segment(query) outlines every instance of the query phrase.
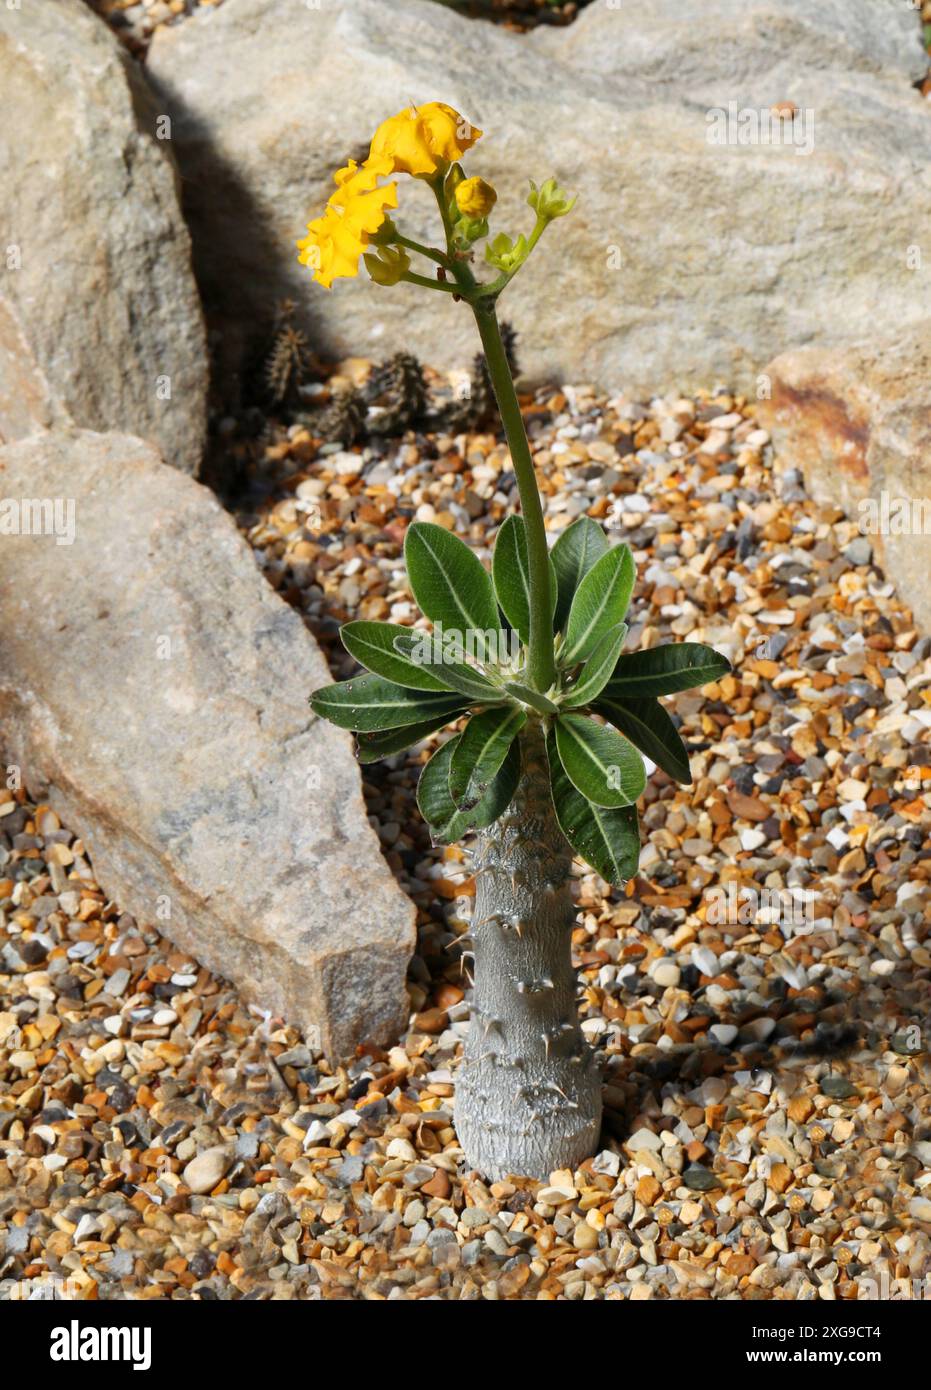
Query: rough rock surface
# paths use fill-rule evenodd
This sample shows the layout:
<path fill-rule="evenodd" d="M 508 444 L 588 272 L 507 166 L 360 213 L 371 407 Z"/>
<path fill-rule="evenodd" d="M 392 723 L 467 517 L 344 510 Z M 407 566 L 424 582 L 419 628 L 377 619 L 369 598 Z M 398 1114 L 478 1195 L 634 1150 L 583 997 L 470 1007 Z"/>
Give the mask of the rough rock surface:
<path fill-rule="evenodd" d="M 0 141 L 0 182 L 4 190 L 0 303 L 0 440 L 13 440 L 71 417 L 78 425 L 103 430 L 128 427 L 157 444 L 167 461 L 188 472 L 197 471 L 206 425 L 207 356 L 202 316 L 190 263 L 190 241 L 179 207 L 176 175 L 168 142 L 156 139 L 155 113 L 142 76 L 103 22 L 77 0 L 46 0 L 0 9 L 0 82 L 7 110 L 16 113 L 16 136 Z"/>
<path fill-rule="evenodd" d="M 492 230 L 527 230 L 533 216 L 523 203 L 528 179 L 554 175 L 580 195 L 574 214 L 549 232 L 501 306 L 522 333 L 522 363 L 528 375 L 587 376 L 639 393 L 719 379 L 750 388 L 768 360 L 792 344 L 847 341 L 915 320 L 922 312 L 907 254 L 931 216 L 931 112 L 911 84 L 927 70 L 916 13 L 896 0 L 706 0 L 686 25 L 674 0 L 611 8 L 593 3 L 570 28 L 519 35 L 463 18 L 425 0 L 329 0 L 318 10 L 259 0 L 226 0 L 222 7 L 156 33 L 147 72 L 172 116 L 201 286 L 226 328 L 225 344 L 234 359 L 284 296 L 298 299 L 317 346 L 328 352 L 382 355 L 403 344 L 437 365 L 463 365 L 476 348 L 469 312 L 409 285 L 377 290 L 363 276 L 324 292 L 297 263 L 294 242 L 332 189 L 331 170 L 365 151 L 375 125 L 408 101 L 447 100 L 486 131 L 466 162 L 500 189 Z M 789 100 L 799 108 L 791 128 L 798 145 L 711 144 L 709 112 L 734 104 L 759 112 Z M 397 221 L 414 235 L 436 237 L 435 209 L 428 189 L 402 178 Z"/>
<path fill-rule="evenodd" d="M 771 381 L 772 399 L 759 402 L 758 414 L 770 431 L 782 466 L 802 468 L 809 491 L 817 499 L 839 505 L 860 523 L 885 571 L 896 584 L 925 631 L 931 630 L 931 593 L 927 584 L 931 563 L 931 319 L 888 342 L 875 339 L 844 349 L 811 348 L 782 354 L 766 369 Z"/>
<path fill-rule="evenodd" d="M 311 715 L 306 695 L 328 679 L 325 663 L 303 622 L 264 581 L 234 524 L 208 490 L 167 466 L 138 438 L 76 431 L 41 434 L 0 449 L 0 489 L 6 496 L 74 499 L 75 539 L 69 547 L 49 535 L 0 535 L 0 714 L 5 756 L 87 842 L 101 886 L 142 922 L 151 922 L 205 964 L 236 982 L 247 998 L 299 1025 L 332 1056 L 347 1055 L 361 1040 L 390 1041 L 406 1019 L 405 971 L 413 945 L 413 907 L 397 888 L 368 825 L 349 737 Z"/>

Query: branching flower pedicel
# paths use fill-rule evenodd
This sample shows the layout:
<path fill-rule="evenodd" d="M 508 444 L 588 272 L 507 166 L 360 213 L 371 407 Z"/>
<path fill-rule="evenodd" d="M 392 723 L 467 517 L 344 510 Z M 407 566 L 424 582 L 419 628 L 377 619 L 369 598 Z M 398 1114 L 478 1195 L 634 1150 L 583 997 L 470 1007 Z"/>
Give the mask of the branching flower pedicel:
<path fill-rule="evenodd" d="M 496 300 L 528 259 L 550 222 L 571 212 L 575 202 L 550 177 L 527 195 L 536 220 L 528 233 L 488 232 L 498 195 L 486 179 L 466 175 L 459 162 L 482 134 L 448 105 L 432 103 L 397 113 L 377 129 L 366 162 L 337 172 L 337 191 L 300 245 L 301 259 L 324 287 L 364 266 L 379 286 L 410 283 L 451 295 L 469 306 L 477 324 L 517 479 L 522 514 L 507 517 L 496 537 L 491 575 L 465 542 L 436 524 L 414 522 L 405 533 L 405 558 L 413 596 L 434 627 L 432 641 L 420 630 L 382 622 L 350 622 L 340 630 L 345 647 L 368 673 L 314 692 L 313 711 L 356 734 L 363 763 L 391 756 L 468 714 L 465 729 L 439 746 L 423 770 L 417 800 L 436 840 L 449 843 L 477 831 L 473 1019 L 457 1084 L 455 1118 L 468 1162 L 494 1179 L 512 1173 L 539 1177 L 586 1159 L 598 1141 L 601 1101 L 598 1065 L 579 1027 L 569 941 L 574 912 L 569 878 L 573 851 L 615 885 L 637 873 L 639 838 L 636 804 L 647 782 L 643 754 L 675 780 L 690 782 L 688 753 L 658 697 L 716 680 L 729 670 L 728 662 L 709 646 L 684 642 L 624 655 L 626 616 L 635 581 L 634 557 L 626 544 L 612 546 L 597 522 L 583 515 L 564 530 L 550 552 L 532 458 L 496 315 Z M 444 244 L 425 246 L 401 233 L 386 211 L 397 207 L 396 184 L 380 182 L 398 173 L 425 181 L 436 194 Z M 476 243 L 483 240 L 494 279 L 480 279 L 475 270 Z"/>

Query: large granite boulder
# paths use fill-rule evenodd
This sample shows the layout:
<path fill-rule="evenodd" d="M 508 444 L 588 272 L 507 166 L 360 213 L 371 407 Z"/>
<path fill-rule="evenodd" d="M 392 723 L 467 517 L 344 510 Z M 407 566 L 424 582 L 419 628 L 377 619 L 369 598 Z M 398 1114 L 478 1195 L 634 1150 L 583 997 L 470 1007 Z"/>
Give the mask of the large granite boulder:
<path fill-rule="evenodd" d="M 413 906 L 398 889 L 368 823 L 350 737 L 310 713 L 307 694 L 328 679 L 326 663 L 300 618 L 266 583 L 234 524 L 207 489 L 162 463 L 148 445 L 129 436 L 55 431 L 0 448 L 0 494 L 35 501 L 26 527 L 8 505 L 0 518 L 0 715 L 5 761 L 21 765 L 25 781 L 86 841 L 98 881 L 123 908 L 154 925 L 212 969 L 234 980 L 247 998 L 303 1027 L 332 1056 L 347 1055 L 362 1041 L 390 1042 L 406 1019 L 405 971 L 413 946 Z"/>
<path fill-rule="evenodd" d="M 851 516 L 871 543 L 874 554 L 912 609 L 921 628 L 931 632 L 931 589 L 927 583 L 931 565 L 931 318 L 890 340 L 873 339 L 844 349 L 807 348 L 782 354 L 767 369 L 772 398 L 760 402 L 758 416 L 771 431 L 777 458 L 781 466 L 802 468 L 808 489 L 816 499 L 840 506 Z"/>
<path fill-rule="evenodd" d="M 11 441 L 68 419 L 95 430 L 128 429 L 155 442 L 169 463 L 196 472 L 206 427 L 207 354 L 201 311 L 190 263 L 190 240 L 179 207 L 176 170 L 142 75 L 105 24 L 78 0 L 31 0 L 19 6 L 0 5 L 0 80 L 8 126 L 0 145 L 0 184 L 3 190 L 0 245 L 0 441 Z"/>
<path fill-rule="evenodd" d="M 846 341 L 915 320 L 922 311 L 908 254 L 931 219 L 931 111 L 912 85 L 926 69 L 917 14 L 897 0 L 706 0 L 685 18 L 675 0 L 588 6 L 570 28 L 519 35 L 459 15 L 427 0 L 323 0 L 319 8 L 261 0 L 229 0 L 155 36 L 146 68 L 173 125 L 199 279 L 235 362 L 284 296 L 296 299 L 319 349 L 382 356 L 404 344 L 437 365 L 463 364 L 476 348 L 469 311 L 409 285 L 379 290 L 364 276 L 323 291 L 297 263 L 294 243 L 332 190 L 331 170 L 364 153 L 376 124 L 411 101 L 445 100 L 486 131 L 465 163 L 497 185 L 501 195 L 492 228 L 514 232 L 530 225 L 526 180 L 554 175 L 580 195 L 575 212 L 551 230 L 501 305 L 522 334 L 521 359 L 527 374 L 599 379 L 615 389 L 647 393 L 722 379 L 751 390 L 768 360 L 791 344 Z M 427 188 L 402 178 L 397 222 L 419 238 L 436 236 L 436 211 Z"/>

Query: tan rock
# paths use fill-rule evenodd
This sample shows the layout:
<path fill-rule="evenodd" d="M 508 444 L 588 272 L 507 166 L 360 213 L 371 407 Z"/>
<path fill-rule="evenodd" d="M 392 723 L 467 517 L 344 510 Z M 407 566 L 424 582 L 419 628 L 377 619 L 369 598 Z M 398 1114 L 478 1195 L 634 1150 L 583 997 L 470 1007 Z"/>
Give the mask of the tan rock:
<path fill-rule="evenodd" d="M 654 1176 L 648 1175 L 641 1178 L 637 1183 L 636 1192 L 637 1200 L 647 1207 L 652 1206 L 662 1193 L 662 1185 Z"/>
<path fill-rule="evenodd" d="M 885 337 L 878 336 L 851 348 L 805 348 L 778 356 L 765 371 L 771 383 L 772 399 L 758 403 L 758 415 L 771 431 L 779 466 L 802 469 L 809 492 L 818 500 L 842 507 L 870 540 L 876 559 L 913 609 L 919 626 L 931 631 L 931 592 L 926 581 L 931 562 L 931 322 L 930 318 L 918 327 Z"/>
<path fill-rule="evenodd" d="M 182 1173 L 182 1181 L 195 1194 L 209 1193 L 222 1179 L 232 1164 L 234 1152 L 229 1146 L 219 1145 L 207 1149 L 195 1156 L 185 1167 Z"/>
<path fill-rule="evenodd" d="M 778 1163 L 773 1165 L 768 1178 L 768 1185 L 777 1193 L 781 1194 L 787 1189 L 792 1179 L 792 1171 L 786 1164 Z"/>
<path fill-rule="evenodd" d="M 153 924 L 209 968 L 233 980 L 248 1000 L 297 1024 L 334 1057 L 349 1054 L 360 1041 L 392 1042 L 409 1015 L 404 976 L 413 945 L 413 905 L 399 892 L 368 823 L 350 737 L 310 713 L 307 694 L 328 679 L 327 665 L 300 618 L 267 584 L 233 522 L 210 491 L 166 465 L 139 439 L 79 432 L 42 434 L 0 450 L 1 489 L 9 494 L 74 500 L 72 544 L 59 545 L 54 535 L 0 535 L 0 717 L 6 762 L 21 765 L 25 782 L 84 841 L 100 886 L 141 922 Z"/>
<path fill-rule="evenodd" d="M 787 1106 L 787 1114 L 792 1121 L 797 1124 L 803 1124 L 810 1118 L 814 1111 L 814 1103 L 808 1095 L 799 1095 L 791 1098 Z"/>

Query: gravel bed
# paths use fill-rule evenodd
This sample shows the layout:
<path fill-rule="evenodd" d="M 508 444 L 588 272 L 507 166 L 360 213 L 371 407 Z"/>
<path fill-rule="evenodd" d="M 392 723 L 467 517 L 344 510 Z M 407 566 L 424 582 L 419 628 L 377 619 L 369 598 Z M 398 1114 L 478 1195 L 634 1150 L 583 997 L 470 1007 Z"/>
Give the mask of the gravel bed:
<path fill-rule="evenodd" d="M 606 1111 L 600 1154 L 577 1171 L 489 1185 L 463 1169 L 452 1114 L 457 1062 L 468 1021 L 468 978 L 458 952 L 473 894 L 467 850 L 432 847 L 412 793 L 427 747 L 363 770 L 370 813 L 394 872 L 418 908 L 420 947 L 412 965 L 410 1029 L 393 1049 L 362 1048 L 351 1064 L 333 1070 L 284 1022 L 246 1008 L 230 987 L 103 897 L 86 846 L 21 792 L 0 792 L 0 1297 L 16 1298 L 57 1279 L 77 1298 L 570 1299 L 853 1299 L 879 1289 L 916 1298 L 931 1256 L 931 1074 L 925 1036 L 931 990 L 929 907 L 931 800 L 931 647 L 873 563 L 870 544 L 838 511 L 812 503 L 794 471 L 773 472 L 770 444 L 744 401 L 723 392 L 642 404 L 575 386 L 525 397 L 525 412 L 553 533 L 585 511 L 631 544 L 639 564 L 628 649 L 674 638 L 712 643 L 733 659 L 733 677 L 667 701 L 691 755 L 694 785 L 683 789 L 655 771 L 644 799 L 641 872 L 623 893 L 581 873 L 575 944 L 584 1032 L 602 1050 Z M 517 493 L 505 448 L 493 434 L 415 435 L 346 451 L 295 426 L 270 431 L 258 450 L 228 431 L 227 456 L 273 484 L 238 517 L 263 571 L 318 635 L 338 679 L 351 670 L 335 632 L 346 618 L 414 618 L 400 557 L 405 527 L 414 516 L 457 529 L 484 553 Z M 343 371 L 358 382 L 368 365 L 354 361 Z"/>

